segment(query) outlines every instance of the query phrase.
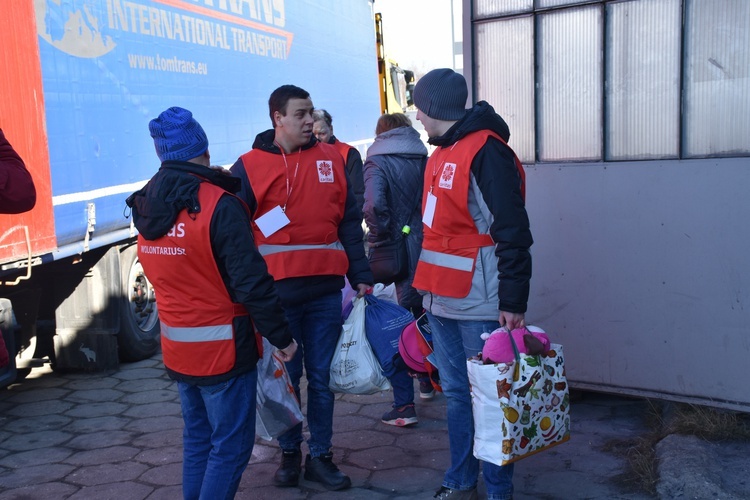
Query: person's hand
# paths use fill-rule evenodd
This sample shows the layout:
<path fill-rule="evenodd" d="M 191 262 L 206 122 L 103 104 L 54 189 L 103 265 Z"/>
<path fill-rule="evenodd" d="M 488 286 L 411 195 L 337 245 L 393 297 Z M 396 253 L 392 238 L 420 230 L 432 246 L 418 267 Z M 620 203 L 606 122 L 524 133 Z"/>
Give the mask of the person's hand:
<path fill-rule="evenodd" d="M 356 297 L 359 298 L 363 297 L 365 295 L 370 291 L 372 287 L 367 284 L 361 283 L 356 286 L 357 290 L 357 293 Z"/>
<path fill-rule="evenodd" d="M 500 327 L 504 326 L 510 331 L 516 329 L 525 327 L 525 321 L 523 313 L 515 313 L 503 311 L 500 311 L 499 319 Z"/>
<path fill-rule="evenodd" d="M 298 345 L 294 339 L 289 345 L 283 349 L 278 349 L 277 352 L 278 356 L 283 362 L 287 362 L 292 360 L 297 350 Z"/>

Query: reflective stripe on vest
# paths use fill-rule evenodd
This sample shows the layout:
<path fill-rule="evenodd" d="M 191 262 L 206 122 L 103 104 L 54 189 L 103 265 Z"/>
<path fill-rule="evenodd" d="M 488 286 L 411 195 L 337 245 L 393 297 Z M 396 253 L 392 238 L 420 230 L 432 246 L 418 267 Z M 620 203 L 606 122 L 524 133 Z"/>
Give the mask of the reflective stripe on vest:
<path fill-rule="evenodd" d="M 284 252 L 288 252 L 302 250 L 337 250 L 344 251 L 343 245 L 338 241 L 330 244 L 310 245 L 271 245 L 267 244 L 259 245 L 258 248 L 259 252 L 264 256 Z"/>
<path fill-rule="evenodd" d="M 161 333 L 164 338 L 176 342 L 185 342 L 189 343 L 198 342 L 205 342 L 227 340 L 233 339 L 233 330 L 232 325 L 218 325 L 198 327 L 174 327 L 167 325 L 162 321 L 161 324 Z"/>
<path fill-rule="evenodd" d="M 474 259 L 423 249 L 420 255 L 419 260 L 423 262 L 437 266 L 443 267 L 460 271 L 469 272 L 473 271 Z"/>

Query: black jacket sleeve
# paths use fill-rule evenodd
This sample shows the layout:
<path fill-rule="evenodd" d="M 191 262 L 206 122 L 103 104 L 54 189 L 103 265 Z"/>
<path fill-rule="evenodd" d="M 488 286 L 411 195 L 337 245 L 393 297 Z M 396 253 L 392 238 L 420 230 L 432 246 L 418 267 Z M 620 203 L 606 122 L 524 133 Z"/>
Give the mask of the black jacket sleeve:
<path fill-rule="evenodd" d="M 347 276 L 353 287 L 362 283 L 370 285 L 374 284 L 373 276 L 369 266 L 369 262 L 365 254 L 364 245 L 364 234 L 362 228 L 362 213 L 357 204 L 352 188 L 351 183 L 347 174 L 347 194 L 344 215 L 339 225 L 338 234 L 339 239 L 345 250 L 349 263 L 349 268 L 347 272 Z"/>
<path fill-rule="evenodd" d="M 499 295 L 499 310 L 520 313 L 526 312 L 532 268 L 531 255 L 529 249 L 533 243 L 529 221 L 521 191 L 521 180 L 514 161 L 514 155 L 508 146 L 494 138 L 490 138 L 474 158 L 471 168 L 485 202 L 493 217 L 490 233 L 496 244 L 495 252 L 498 258 Z"/>
<path fill-rule="evenodd" d="M 35 206 L 36 198 L 36 190 L 32 178 L 23 161 L 7 140 L 0 128 L 0 213 L 7 214 L 19 214 L 30 210 Z"/>
<path fill-rule="evenodd" d="M 346 170 L 349 177 L 359 211 L 363 212 L 365 186 L 364 184 L 363 169 L 363 162 L 359 152 L 356 148 L 350 147 L 346 160 Z"/>
<path fill-rule="evenodd" d="M 250 211 L 251 215 L 254 215 L 257 208 L 257 200 L 256 200 L 247 175 L 242 159 L 240 157 L 230 169 L 232 175 L 240 179 L 240 189 L 236 194 L 240 199 L 246 203 Z"/>
<path fill-rule="evenodd" d="M 278 348 L 283 349 L 291 343 L 292 337 L 285 314 L 275 288 L 273 278 L 269 275 L 266 264 L 255 245 L 247 213 L 239 200 L 232 196 L 226 195 L 218 201 L 211 223 L 211 233 L 212 249 L 220 272 L 232 300 L 245 306 L 258 331 Z"/>

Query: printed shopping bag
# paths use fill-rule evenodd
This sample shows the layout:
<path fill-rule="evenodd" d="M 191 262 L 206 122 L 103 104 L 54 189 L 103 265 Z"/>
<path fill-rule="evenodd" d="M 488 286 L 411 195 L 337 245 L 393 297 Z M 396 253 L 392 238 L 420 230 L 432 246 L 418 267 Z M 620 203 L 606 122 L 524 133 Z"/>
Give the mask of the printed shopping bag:
<path fill-rule="evenodd" d="M 381 391 L 390 389 L 390 384 L 387 378 L 382 374 L 380 366 L 367 340 L 365 332 L 365 298 L 354 298 L 352 310 L 344 322 L 330 368 L 330 378 L 329 387 L 333 392 L 353 394 L 371 394 Z"/>
<path fill-rule="evenodd" d="M 397 368 L 394 364 L 394 358 L 398 353 L 399 340 L 403 330 L 415 319 L 410 311 L 394 303 L 380 299 L 372 294 L 368 294 L 364 298 L 366 302 L 365 314 L 366 318 L 365 325 L 366 337 L 378 360 L 384 375 L 389 378 L 396 373 Z"/>
<path fill-rule="evenodd" d="M 258 361 L 257 368 L 256 426 L 256 435 L 267 440 L 271 440 L 279 436 L 301 422 L 303 417 L 300 407 L 284 363 L 276 354 L 277 350 L 267 339 L 263 338 L 263 357 Z"/>
<path fill-rule="evenodd" d="M 550 350 L 544 355 L 533 356 L 516 352 L 516 362 L 484 365 L 480 359 L 471 358 L 466 361 L 472 396 L 472 404 L 475 427 L 474 456 L 478 459 L 500 465 L 508 464 L 569 440 L 570 429 L 568 385 L 565 376 L 563 349 L 560 344 L 551 344 Z"/>

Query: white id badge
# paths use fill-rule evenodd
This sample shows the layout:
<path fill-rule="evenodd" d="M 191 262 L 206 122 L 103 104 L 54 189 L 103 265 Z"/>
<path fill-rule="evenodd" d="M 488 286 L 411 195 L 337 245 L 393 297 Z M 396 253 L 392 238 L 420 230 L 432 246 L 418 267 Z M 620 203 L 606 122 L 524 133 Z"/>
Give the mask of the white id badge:
<path fill-rule="evenodd" d="M 425 207 L 423 217 L 423 223 L 427 226 L 431 228 L 434 218 L 437 200 L 437 197 L 431 193 L 428 193 Z"/>
<path fill-rule="evenodd" d="M 255 220 L 255 221 L 263 235 L 267 238 L 283 227 L 290 223 L 290 221 L 283 211 L 278 205 L 260 217 Z"/>

